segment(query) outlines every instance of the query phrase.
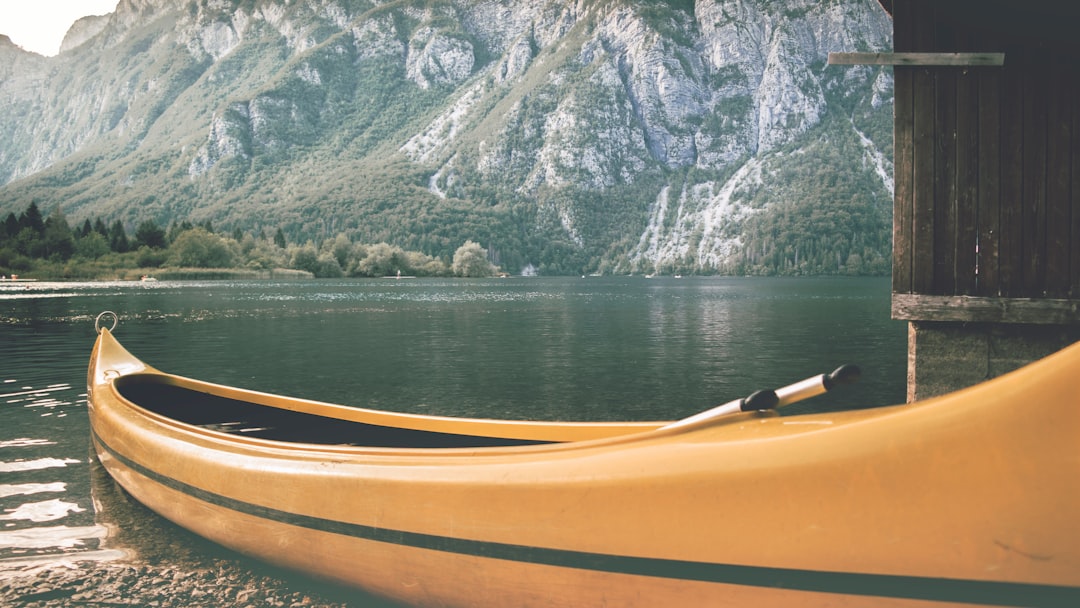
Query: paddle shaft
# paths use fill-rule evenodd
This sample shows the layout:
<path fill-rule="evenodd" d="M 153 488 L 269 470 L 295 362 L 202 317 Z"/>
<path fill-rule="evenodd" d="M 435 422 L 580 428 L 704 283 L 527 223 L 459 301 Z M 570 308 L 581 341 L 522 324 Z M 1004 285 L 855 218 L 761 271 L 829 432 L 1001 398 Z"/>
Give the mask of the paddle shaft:
<path fill-rule="evenodd" d="M 776 407 L 780 407 L 822 394 L 830 390 L 839 384 L 848 384 L 857 380 L 861 374 L 859 367 L 852 365 L 844 365 L 828 374 L 821 374 L 793 384 L 775 390 L 778 401 Z"/>
<path fill-rule="evenodd" d="M 760 411 L 774 408 L 777 402 L 775 392 L 771 390 L 763 390 L 754 393 L 746 398 L 734 400 L 729 402 L 665 425 L 659 428 L 664 429 L 678 428 L 740 412 L 749 411 Z"/>
<path fill-rule="evenodd" d="M 778 401 L 777 407 L 788 405 L 795 402 L 814 397 L 827 392 L 824 380 L 827 375 L 821 374 L 776 390 L 775 391 Z"/>
<path fill-rule="evenodd" d="M 735 413 L 749 411 L 758 411 L 777 408 L 822 394 L 841 384 L 853 383 L 862 373 L 856 365 L 844 365 L 828 374 L 821 374 L 778 389 L 757 391 L 744 399 L 737 399 L 660 427 L 660 429 L 672 429 L 712 420 Z"/>

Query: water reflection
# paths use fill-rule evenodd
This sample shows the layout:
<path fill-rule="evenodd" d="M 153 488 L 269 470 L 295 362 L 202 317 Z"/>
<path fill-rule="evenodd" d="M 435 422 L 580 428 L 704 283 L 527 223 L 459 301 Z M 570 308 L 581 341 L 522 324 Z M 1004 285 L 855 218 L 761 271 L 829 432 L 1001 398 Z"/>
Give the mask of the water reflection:
<path fill-rule="evenodd" d="M 50 458 L 40 458 L 26 461 L 22 460 L 11 462 L 0 462 L 0 472 L 6 473 L 24 471 L 31 471 L 52 468 L 65 467 L 69 464 L 77 464 L 82 462 L 78 460 Z"/>
<path fill-rule="evenodd" d="M 86 510 L 77 504 L 64 501 L 60 499 L 53 499 L 45 501 L 29 503 L 25 503 L 13 509 L 7 509 L 5 514 L 0 514 L 0 521 L 23 520 L 38 523 L 52 521 L 65 518 L 70 513 L 78 513 Z"/>
<path fill-rule="evenodd" d="M 62 492 L 66 491 L 66 485 L 60 481 L 55 483 L 35 483 L 13 484 L 0 484 L 0 498 L 18 495 L 27 495 L 52 492 Z"/>
<path fill-rule="evenodd" d="M 129 548 L 135 545 L 124 545 L 119 529 L 111 519 L 114 508 L 105 508 L 100 499 L 101 495 L 116 491 L 108 486 L 112 481 L 96 461 L 89 460 L 70 463 L 65 462 L 64 466 L 82 464 L 81 473 L 88 473 L 95 480 L 86 496 L 87 488 L 78 488 L 75 493 L 88 500 L 92 508 L 82 506 L 64 499 L 27 503 L 13 509 L 5 509 L 7 515 L 1 519 L 15 520 L 22 518 L 21 527 L 8 522 L 0 533 L 0 580 L 16 576 L 29 576 L 41 569 L 79 562 L 106 562 L 132 558 L 136 554 Z M 73 495 L 64 482 L 46 483 L 7 484 L 0 492 L 0 497 L 48 492 L 66 492 L 69 497 Z M 84 514 L 77 520 L 72 520 L 71 514 Z M 50 523 L 58 520 L 70 520 L 67 524 Z"/>
<path fill-rule="evenodd" d="M 26 566 L 86 552 L 88 556 L 99 549 L 107 530 L 95 524 L 91 502 L 87 492 L 88 459 L 85 455 L 86 440 L 72 435 L 85 429 L 85 394 L 73 387 L 70 376 L 60 367 L 41 368 L 41 361 L 50 361 L 54 365 L 63 361 L 62 353 L 48 349 L 49 340 L 43 341 L 44 352 L 30 353 L 33 339 L 23 332 L 5 332 L 5 351 L 0 372 L 4 375 L 0 385 L 0 421 L 4 425 L 0 435 L 0 570 Z M 79 414 L 67 419 L 73 411 Z"/>

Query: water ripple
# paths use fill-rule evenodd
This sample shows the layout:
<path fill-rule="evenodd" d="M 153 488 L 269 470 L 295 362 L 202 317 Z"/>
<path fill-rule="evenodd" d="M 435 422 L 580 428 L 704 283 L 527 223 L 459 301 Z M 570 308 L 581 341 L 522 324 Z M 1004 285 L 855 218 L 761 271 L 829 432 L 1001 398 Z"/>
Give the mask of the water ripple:
<path fill-rule="evenodd" d="M 60 468 L 68 466 L 70 464 L 80 464 L 84 462 L 79 459 L 46 457 L 32 460 L 20 460 L 9 462 L 0 461 L 0 472 L 13 472 L 39 470 L 50 468 Z"/>
<path fill-rule="evenodd" d="M 4 448 L 21 447 L 46 446 L 56 445 L 55 441 L 44 439 L 17 438 L 10 440 L 0 441 L 0 449 Z"/>
<path fill-rule="evenodd" d="M 27 495 L 50 492 L 65 492 L 67 488 L 65 483 L 59 482 L 53 482 L 49 483 L 33 483 L 11 484 L 0 484 L 0 498 L 21 495 Z"/>
<path fill-rule="evenodd" d="M 15 521 L 20 520 L 38 523 L 53 521 L 64 518 L 71 514 L 86 511 L 77 504 L 57 499 L 53 500 L 25 503 L 13 509 L 5 509 L 6 513 L 0 515 L 0 521 Z"/>
<path fill-rule="evenodd" d="M 0 549 L 48 549 L 57 548 L 72 549 L 85 545 L 85 539 L 105 539 L 109 530 L 103 526 L 95 525 L 74 527 L 64 526 L 36 527 L 0 532 Z"/>

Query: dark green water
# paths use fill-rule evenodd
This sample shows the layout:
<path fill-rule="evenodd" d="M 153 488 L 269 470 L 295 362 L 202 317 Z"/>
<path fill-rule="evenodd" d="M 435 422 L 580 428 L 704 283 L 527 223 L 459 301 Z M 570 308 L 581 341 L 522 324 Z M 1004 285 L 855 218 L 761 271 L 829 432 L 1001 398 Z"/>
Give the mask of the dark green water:
<path fill-rule="evenodd" d="M 98 551 L 103 560 L 112 556 L 92 500 L 84 369 L 94 337 L 93 318 L 103 310 L 115 310 L 122 319 L 114 333 L 129 350 L 160 369 L 216 382 L 359 406 L 434 414 L 529 419 L 675 419 L 763 388 L 779 386 L 853 362 L 865 372 L 859 384 L 793 407 L 790 413 L 889 404 L 904 400 L 906 348 L 905 326 L 890 319 L 888 279 L 630 278 L 579 279 L 399 280 L 280 282 L 37 283 L 0 285 L 0 561 Z M 135 553 L 151 551 L 136 542 Z"/>

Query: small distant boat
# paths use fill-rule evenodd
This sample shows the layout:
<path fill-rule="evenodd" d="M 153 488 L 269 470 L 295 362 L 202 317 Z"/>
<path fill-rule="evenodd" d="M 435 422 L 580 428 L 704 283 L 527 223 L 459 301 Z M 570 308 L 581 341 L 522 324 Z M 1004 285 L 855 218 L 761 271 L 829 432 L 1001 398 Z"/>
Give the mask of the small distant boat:
<path fill-rule="evenodd" d="M 574 606 L 823 606 L 992 604 L 1016 606 L 1080 604 L 1080 344 L 980 386 L 924 402 L 867 410 L 795 416 L 736 411 L 777 405 L 825 390 L 836 373 L 761 393 L 677 422 L 564 423 L 443 418 L 352 408 L 213 384 L 161 372 L 128 353 L 107 328 L 100 328 L 88 369 L 88 404 L 93 445 L 102 464 L 129 493 L 157 513 L 210 540 L 273 563 L 347 583 L 408 604 L 471 607 Z"/>
<path fill-rule="evenodd" d="M 142 275 L 141 279 L 139 280 L 142 282 L 155 282 L 159 280 L 154 277 L 147 275 Z"/>

